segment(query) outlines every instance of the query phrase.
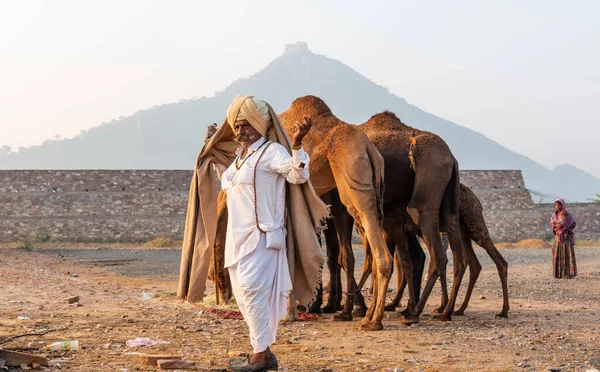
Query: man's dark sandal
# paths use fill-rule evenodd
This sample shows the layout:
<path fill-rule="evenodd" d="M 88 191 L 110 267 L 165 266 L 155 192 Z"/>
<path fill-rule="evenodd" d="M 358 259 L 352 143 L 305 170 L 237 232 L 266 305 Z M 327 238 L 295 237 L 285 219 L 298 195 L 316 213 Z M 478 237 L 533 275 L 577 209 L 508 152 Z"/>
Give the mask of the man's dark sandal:
<path fill-rule="evenodd" d="M 229 366 L 228 369 L 229 371 L 238 372 L 262 372 L 267 371 L 278 370 L 278 362 L 274 354 L 272 354 L 268 361 L 264 363 L 252 364 L 249 363 L 249 359 L 247 359 L 241 364 L 237 364 Z"/>

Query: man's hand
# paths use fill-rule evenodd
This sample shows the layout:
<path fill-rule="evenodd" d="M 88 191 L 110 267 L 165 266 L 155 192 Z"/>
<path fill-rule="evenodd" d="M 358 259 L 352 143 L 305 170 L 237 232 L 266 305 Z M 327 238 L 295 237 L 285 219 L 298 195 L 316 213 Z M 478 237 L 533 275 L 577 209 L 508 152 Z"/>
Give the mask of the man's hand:
<path fill-rule="evenodd" d="M 206 135 L 204 139 L 204 143 L 208 142 L 212 136 L 216 133 L 217 129 L 217 124 L 215 123 L 212 124 L 207 127 Z"/>
<path fill-rule="evenodd" d="M 293 136 L 292 145 L 296 147 L 301 146 L 303 138 L 307 135 L 310 130 L 312 125 L 312 121 L 310 116 L 303 116 L 303 120 L 295 122 L 296 131 Z"/>

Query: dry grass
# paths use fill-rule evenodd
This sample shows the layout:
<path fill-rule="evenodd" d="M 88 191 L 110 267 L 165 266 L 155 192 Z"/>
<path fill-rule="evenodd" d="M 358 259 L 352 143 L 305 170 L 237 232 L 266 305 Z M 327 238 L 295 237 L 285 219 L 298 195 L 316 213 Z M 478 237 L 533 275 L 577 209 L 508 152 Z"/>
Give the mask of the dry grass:
<path fill-rule="evenodd" d="M 181 247 L 182 243 L 182 241 L 170 239 L 171 238 L 157 238 L 155 239 L 147 242 L 142 245 L 143 248 L 170 248 Z"/>
<path fill-rule="evenodd" d="M 577 240 L 576 243 L 576 247 L 600 247 L 600 240 Z"/>

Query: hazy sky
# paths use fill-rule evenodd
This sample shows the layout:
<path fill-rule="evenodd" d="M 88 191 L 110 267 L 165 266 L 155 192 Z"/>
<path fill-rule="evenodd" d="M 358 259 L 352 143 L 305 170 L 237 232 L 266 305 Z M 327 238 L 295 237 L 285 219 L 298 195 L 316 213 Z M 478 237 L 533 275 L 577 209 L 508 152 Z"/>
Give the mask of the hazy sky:
<path fill-rule="evenodd" d="M 239 78 L 249 76 L 283 53 L 285 44 L 304 40 L 312 51 L 340 60 L 362 74 L 424 110 L 480 132 L 506 146 L 551 168 L 562 163 L 571 163 L 600 177 L 600 122 L 598 115 L 600 104 L 600 1 L 506 1 L 329 1 L 105 1 L 22 1 L 0 2 L 0 144 L 14 147 L 38 144 L 57 135 L 71 137 L 90 127 L 156 105 L 194 97 L 209 96 Z"/>

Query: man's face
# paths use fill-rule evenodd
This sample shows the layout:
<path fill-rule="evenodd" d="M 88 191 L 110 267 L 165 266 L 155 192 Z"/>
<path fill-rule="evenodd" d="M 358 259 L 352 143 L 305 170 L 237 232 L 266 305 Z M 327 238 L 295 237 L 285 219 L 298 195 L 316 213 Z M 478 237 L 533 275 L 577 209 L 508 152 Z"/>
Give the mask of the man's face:
<path fill-rule="evenodd" d="M 561 212 L 563 208 L 561 203 L 557 202 L 556 202 L 554 206 L 555 206 L 555 210 L 558 212 Z"/>
<path fill-rule="evenodd" d="M 235 140 L 241 144 L 242 146 L 247 147 L 258 140 L 262 137 L 260 133 L 246 120 L 236 121 L 234 126 L 234 130 Z"/>

